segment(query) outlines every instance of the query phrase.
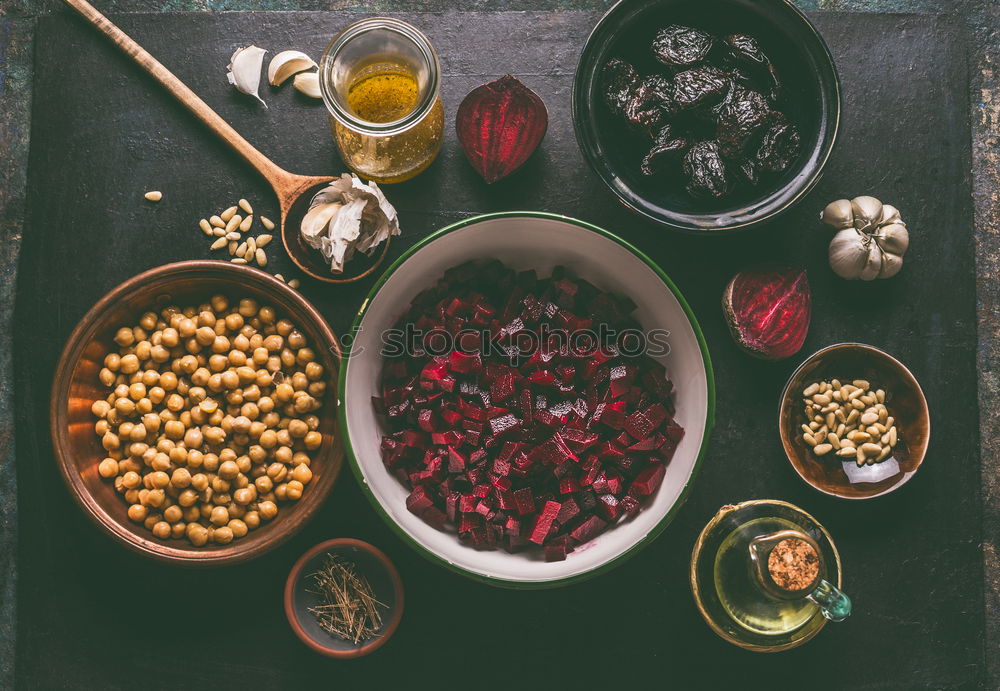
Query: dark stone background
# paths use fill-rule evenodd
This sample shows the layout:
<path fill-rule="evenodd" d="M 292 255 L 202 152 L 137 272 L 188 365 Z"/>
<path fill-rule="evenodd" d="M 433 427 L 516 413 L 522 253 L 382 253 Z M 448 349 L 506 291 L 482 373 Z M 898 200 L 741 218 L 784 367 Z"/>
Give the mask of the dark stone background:
<path fill-rule="evenodd" d="M 994 68 L 998 20 L 993 2 L 901 2 L 818 3 L 819 9 L 864 9 L 880 11 L 951 12 L 972 28 L 972 106 L 978 276 L 980 417 L 983 445 L 984 557 L 987 573 L 987 651 L 996 651 L 997 564 L 995 546 L 998 507 L 997 486 L 997 417 L 993 413 L 999 392 L 996 371 L 998 341 L 997 280 L 998 251 L 997 197 L 999 180 L 995 135 L 1000 122 L 1000 105 L 996 102 Z M 31 95 L 31 48 L 36 14 L 54 9 L 62 11 L 55 2 L 6 2 L 0 2 L 0 162 L 0 214 L 4 234 L 0 249 L 0 350 L 2 377 L 0 383 L 0 449 L 3 453 L 0 481 L 0 515 L 3 527 L 1 550 L 5 571 L 0 577 L 4 616 L 0 617 L 0 637 L 9 652 L 13 650 L 14 590 L 16 567 L 12 549 L 16 526 L 16 502 L 14 485 L 9 334 L 14 283 L 24 210 L 25 174 L 28 137 L 28 113 Z M 448 9 L 457 5 L 449 1 L 425 3 L 378 3 L 344 6 L 324 2 L 238 3 L 170 2 L 154 3 L 126 0 L 98 5 L 108 12 L 170 10 L 285 9 L 342 9 L 386 13 L 410 9 Z M 462 9 L 538 9 L 541 3 L 462 3 Z M 542 7 L 602 8 L 606 3 L 544 3 Z M 996 687 L 997 655 L 986 654 L 992 667 L 989 688 Z M 12 678 L 12 658 L 8 654 L 0 687 Z M 817 8 L 816 3 L 799 3 L 806 9 Z M 893 650 L 892 641 L 885 641 L 887 653 Z"/>

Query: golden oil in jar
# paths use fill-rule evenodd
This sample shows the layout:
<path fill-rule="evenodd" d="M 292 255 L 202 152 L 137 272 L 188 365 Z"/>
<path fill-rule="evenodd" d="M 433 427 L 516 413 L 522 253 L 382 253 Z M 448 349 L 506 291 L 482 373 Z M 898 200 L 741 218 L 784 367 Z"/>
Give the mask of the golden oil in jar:
<path fill-rule="evenodd" d="M 424 170 L 432 163 L 440 149 L 444 131 L 444 113 L 439 92 L 439 66 L 436 54 L 425 37 L 410 25 L 390 19 L 377 18 L 360 22 L 346 29 L 331 44 L 320 63 L 321 88 L 330 113 L 333 136 L 343 162 L 355 173 L 380 183 L 400 182 L 411 178 Z"/>

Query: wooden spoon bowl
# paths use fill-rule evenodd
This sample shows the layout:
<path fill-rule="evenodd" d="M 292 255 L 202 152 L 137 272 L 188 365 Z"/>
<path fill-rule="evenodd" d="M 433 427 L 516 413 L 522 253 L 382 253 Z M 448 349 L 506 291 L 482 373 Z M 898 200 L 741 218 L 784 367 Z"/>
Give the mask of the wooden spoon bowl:
<path fill-rule="evenodd" d="M 897 489 L 910 480 L 922 464 L 928 447 L 930 432 L 929 410 L 925 397 L 915 377 L 902 363 L 883 351 L 872 346 L 856 343 L 842 343 L 826 347 L 806 359 L 791 376 L 782 393 L 779 414 L 779 428 L 782 445 L 789 461 L 805 483 L 826 494 L 847 499 L 868 499 L 886 494 Z M 828 381 L 835 378 L 847 383 L 855 379 L 864 379 L 870 382 L 873 390 L 882 388 L 886 393 L 885 404 L 897 427 L 899 439 L 890 456 L 883 462 L 858 468 L 854 458 L 841 458 L 831 452 L 821 457 L 816 456 L 802 437 L 801 425 L 806 422 L 802 408 L 803 390 L 813 382 Z"/>
<path fill-rule="evenodd" d="M 290 173 L 274 163 L 252 145 L 178 78 L 144 49 L 85 0 L 63 0 L 72 8 L 93 25 L 157 81 L 183 105 L 252 166 L 269 182 L 277 197 L 280 209 L 280 235 L 286 251 L 297 266 L 306 274 L 320 281 L 337 284 L 354 282 L 369 276 L 387 255 L 389 242 L 388 237 L 379 252 L 371 259 L 361 256 L 352 260 L 351 272 L 338 275 L 331 272 L 319 252 L 301 243 L 298 229 L 311 199 L 320 188 L 337 178 L 329 176 L 307 176 Z"/>
<path fill-rule="evenodd" d="M 268 552 L 287 540 L 313 517 L 331 491 L 341 469 L 344 452 L 338 431 L 336 382 L 342 356 L 338 341 L 318 311 L 299 293 L 263 271 L 226 262 L 198 260 L 168 264 L 137 275 L 112 290 L 87 313 L 70 336 L 58 363 L 51 393 L 50 426 L 58 467 L 73 496 L 86 515 L 118 542 L 139 553 L 157 560 L 185 565 L 212 566 L 241 562 Z M 304 334 L 326 372 L 327 390 L 318 413 L 323 440 L 312 461 L 313 477 L 298 502 L 282 503 L 275 519 L 226 545 L 193 546 L 185 539 L 160 539 L 127 517 L 127 503 L 115 490 L 112 482 L 101 478 L 97 466 L 106 455 L 94 430 L 93 401 L 107 397 L 108 391 L 97 379 L 106 355 L 118 347 L 111 341 L 118 327 L 135 323 L 141 313 L 171 305 L 196 305 L 221 292 L 231 301 L 250 296 L 263 304 L 273 305 L 280 317 L 289 319 Z"/>

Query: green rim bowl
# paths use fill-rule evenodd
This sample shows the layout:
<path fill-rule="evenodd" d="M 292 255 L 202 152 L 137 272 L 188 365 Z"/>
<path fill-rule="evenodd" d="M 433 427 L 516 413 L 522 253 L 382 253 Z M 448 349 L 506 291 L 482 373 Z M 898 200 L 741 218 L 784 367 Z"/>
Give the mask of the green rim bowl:
<path fill-rule="evenodd" d="M 538 212 L 509 212 L 472 217 L 441 229 L 413 246 L 382 275 L 362 305 L 353 326 L 354 338 L 339 377 L 341 428 L 344 442 L 355 475 L 375 509 L 404 540 L 429 559 L 456 572 L 494 585 L 521 588 L 555 587 L 605 572 L 654 539 L 676 514 L 687 495 L 701 463 L 714 420 L 714 381 L 707 345 L 695 317 L 678 289 L 655 263 L 630 244 L 603 229 L 575 219 Z M 383 428 L 370 399 L 379 394 L 382 334 L 404 314 L 413 296 L 436 282 L 446 270 L 470 260 L 497 259 L 519 270 L 534 269 L 544 275 L 559 264 L 603 289 L 630 297 L 637 305 L 634 315 L 648 332 L 657 328 L 668 331 L 666 352 L 656 358 L 664 364 L 676 387 L 677 420 L 687 430 L 659 489 L 632 520 L 620 523 L 569 555 L 565 561 L 546 563 L 539 554 L 480 551 L 461 543 L 454 532 L 438 531 L 408 511 L 404 502 L 409 491 L 383 466 L 379 446 Z"/>
<path fill-rule="evenodd" d="M 624 0 L 611 8 L 598 22 L 583 49 L 574 80 L 572 108 L 576 138 L 586 160 L 599 177 L 625 205 L 642 216 L 668 227 L 689 231 L 722 231 L 751 227 L 781 214 L 803 198 L 819 180 L 837 139 L 841 114 L 841 94 L 837 69 L 824 40 L 805 15 L 788 0 Z M 783 82 L 785 98 L 782 110 L 800 127 L 803 151 L 789 169 L 781 174 L 764 178 L 758 187 L 745 187 L 723 201 L 695 200 L 686 193 L 680 178 L 646 177 L 639 172 L 639 163 L 650 143 L 627 132 L 625 124 L 613 116 L 605 105 L 600 82 L 601 69 L 611 57 L 620 57 L 634 64 L 641 75 L 667 70 L 653 58 L 649 47 L 658 29 L 673 23 L 695 26 L 717 35 L 745 33 L 757 38 L 772 60 Z"/>

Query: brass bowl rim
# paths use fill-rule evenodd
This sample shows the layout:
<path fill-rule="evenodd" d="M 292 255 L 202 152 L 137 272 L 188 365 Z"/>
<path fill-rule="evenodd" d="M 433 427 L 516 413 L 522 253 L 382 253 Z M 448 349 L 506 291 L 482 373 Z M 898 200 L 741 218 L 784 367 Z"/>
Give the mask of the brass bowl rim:
<path fill-rule="evenodd" d="M 296 523 L 282 525 L 279 518 L 270 534 L 249 545 L 240 544 L 243 540 L 235 540 L 221 550 L 204 551 L 200 548 L 165 546 L 150 535 L 147 539 L 125 529 L 92 494 L 83 483 L 65 434 L 68 422 L 69 383 L 85 346 L 84 338 L 122 297 L 152 281 L 175 274 L 202 273 L 210 277 L 231 278 L 237 284 L 248 275 L 283 296 L 306 315 L 324 341 L 323 348 L 328 350 L 338 371 L 342 365 L 342 351 L 338 340 L 321 314 L 305 297 L 278 279 L 259 269 L 216 260 L 186 260 L 158 266 L 135 275 L 110 290 L 85 313 L 67 339 L 56 366 L 50 390 L 49 415 L 50 435 L 56 464 L 70 494 L 86 516 L 104 533 L 132 551 L 158 561 L 190 567 L 211 567 L 244 562 L 267 553 L 287 541 L 310 521 L 322 506 L 342 470 L 344 452 L 340 437 L 336 410 L 326 412 L 334 421 L 334 439 L 326 461 L 331 469 L 331 479 L 322 486 L 311 488 L 316 492 Z M 341 405 L 335 391 L 332 398 Z"/>
<path fill-rule="evenodd" d="M 746 643 L 731 636 L 715 623 L 708 614 L 703 603 L 697 577 L 697 563 L 706 539 L 711 530 L 729 514 L 744 508 L 757 505 L 782 506 L 799 512 L 817 525 L 829 544 L 833 553 L 837 572 L 837 587 L 842 589 L 843 573 L 841 558 L 835 542 L 825 526 L 800 507 L 787 501 L 772 499 L 758 499 L 723 505 L 703 528 L 697 539 L 692 552 L 689 570 L 689 579 L 695 604 L 704 620 L 714 632 L 724 640 L 741 648 L 754 652 L 768 653 L 785 651 L 800 646 L 813 638 L 825 627 L 828 622 L 819 611 L 816 615 L 823 619 L 814 630 L 801 638 L 777 646 L 764 646 Z"/>

